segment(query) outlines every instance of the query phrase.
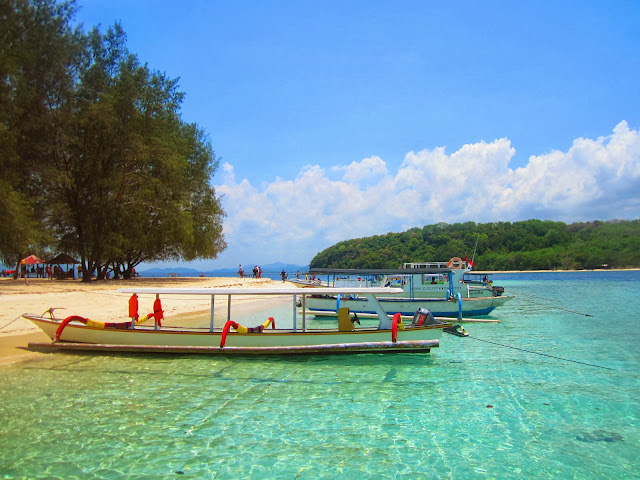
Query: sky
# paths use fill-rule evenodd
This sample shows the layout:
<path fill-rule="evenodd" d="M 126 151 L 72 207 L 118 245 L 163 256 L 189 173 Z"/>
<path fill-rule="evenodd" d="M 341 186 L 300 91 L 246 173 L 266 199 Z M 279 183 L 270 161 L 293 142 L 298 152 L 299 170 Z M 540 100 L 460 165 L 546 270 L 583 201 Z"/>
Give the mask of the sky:
<path fill-rule="evenodd" d="M 180 89 L 186 94 L 181 117 L 205 129 L 220 165 L 211 180 L 226 212 L 224 232 L 228 247 L 217 259 L 156 265 L 210 269 L 277 262 L 307 265 L 315 254 L 343 240 L 406 230 L 434 223 L 517 221 L 535 218 L 567 222 L 640 218 L 640 1 L 428 1 L 256 1 L 78 0 L 77 20 L 87 29 L 99 25 L 103 31 L 118 20 L 127 34 L 127 46 L 141 61 L 179 81 Z"/>

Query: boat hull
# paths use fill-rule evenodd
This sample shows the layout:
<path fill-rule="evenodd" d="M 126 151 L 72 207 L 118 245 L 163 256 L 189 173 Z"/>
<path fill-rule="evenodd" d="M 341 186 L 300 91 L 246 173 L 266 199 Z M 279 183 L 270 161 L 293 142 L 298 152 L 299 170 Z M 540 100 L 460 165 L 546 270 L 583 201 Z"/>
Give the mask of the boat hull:
<path fill-rule="evenodd" d="M 312 355 L 378 353 L 429 353 L 431 348 L 439 347 L 439 339 L 429 340 L 361 343 L 353 344 L 338 344 L 303 346 L 281 347 L 199 347 L 193 346 L 189 347 L 169 346 L 73 343 L 64 342 L 56 343 L 30 343 L 28 348 L 45 353 L 63 351 L 83 351 L 117 353 L 152 353 L 175 354 L 220 355 L 239 355 L 244 356 L 267 355 Z"/>
<path fill-rule="evenodd" d="M 418 308 L 425 308 L 430 310 L 434 316 L 452 318 L 458 317 L 460 312 L 459 300 L 434 299 L 422 298 L 411 299 L 401 298 L 383 298 L 377 297 L 378 302 L 387 314 L 392 315 L 399 312 L 403 315 L 413 316 Z M 467 317 L 487 315 L 514 297 L 508 296 L 490 297 L 463 298 L 461 302 L 462 306 L 461 315 Z M 325 296 L 310 296 L 305 298 L 306 310 L 312 312 L 336 312 L 338 303 L 337 298 Z M 376 313 L 366 299 L 362 298 L 353 299 L 348 297 L 340 298 L 340 307 L 348 307 L 351 312 L 372 314 Z"/>
<path fill-rule="evenodd" d="M 290 330 L 266 330 L 261 333 L 244 333 L 230 332 L 226 335 L 225 348 L 220 348 L 222 332 L 169 329 L 156 330 L 152 327 L 138 327 L 131 329 L 94 328 L 78 323 L 70 322 L 64 329 L 58 342 L 52 345 L 76 344 L 93 345 L 93 350 L 98 345 L 110 345 L 112 350 L 119 346 L 123 348 L 130 347 L 138 347 L 138 351 L 150 351 L 148 347 L 153 347 L 165 351 L 169 349 L 185 349 L 204 354 L 204 349 L 226 350 L 229 355 L 242 348 L 248 353 L 273 353 L 295 353 L 296 348 L 312 353 L 322 353 L 328 350 L 343 350 L 351 353 L 386 350 L 395 351 L 414 351 L 420 348 L 424 351 L 439 346 L 439 339 L 442 333 L 442 325 L 403 329 L 397 332 L 397 342 L 392 342 L 392 330 L 358 329 L 347 333 L 334 330 L 316 330 L 304 332 L 294 332 Z M 53 340 L 61 322 L 25 313 L 24 317 L 30 320 Z"/>

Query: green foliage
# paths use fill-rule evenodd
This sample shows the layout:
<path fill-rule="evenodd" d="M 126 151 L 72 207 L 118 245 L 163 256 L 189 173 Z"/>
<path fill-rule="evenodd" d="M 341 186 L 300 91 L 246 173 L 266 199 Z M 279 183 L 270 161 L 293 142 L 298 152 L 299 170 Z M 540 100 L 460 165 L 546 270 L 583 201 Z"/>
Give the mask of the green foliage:
<path fill-rule="evenodd" d="M 528 220 L 514 223 L 505 222 L 478 224 L 471 222 L 450 225 L 442 223 L 411 229 L 405 232 L 355 239 L 341 242 L 317 254 L 311 261 L 311 268 L 395 268 L 407 262 L 445 261 L 455 256 L 471 258 L 475 251 L 475 269 L 490 270 L 520 270 L 587 269 L 602 268 L 604 264 L 611 268 L 628 268 L 640 266 L 640 220 L 626 221 L 618 220 L 568 224 L 552 221 Z"/>
<path fill-rule="evenodd" d="M 50 147 L 57 138 L 52 128 L 54 118 L 70 87 L 72 74 L 68 67 L 77 61 L 79 52 L 77 32 L 70 28 L 69 22 L 75 8 L 72 2 L 56 3 L 49 0 L 6 0 L 0 3 L 0 153 L 0 173 L 2 197 L 0 207 L 4 233 L 0 237 L 0 256 L 7 264 L 11 264 L 24 253 L 40 253 L 51 240 L 45 224 L 48 205 L 46 176 L 43 169 L 49 158 Z"/>
<path fill-rule="evenodd" d="M 11 0 L 6 11 L 0 11 L 0 26 L 6 26 L 5 44 L 0 47 L 0 73 L 4 81 L 0 86 L 1 115 L 0 144 L 6 152 L 0 163 L 0 172 L 9 193 L 0 204 L 18 230 L 0 238 L 0 253 L 5 257 L 32 250 L 37 243 L 79 255 L 87 274 L 96 269 L 100 275 L 110 269 L 128 276 L 135 265 L 143 261 L 178 259 L 213 258 L 226 247 L 222 234 L 222 208 L 209 181 L 219 165 L 212 148 L 202 129 L 181 120 L 180 109 L 184 94 L 178 90 L 177 80 L 151 70 L 126 49 L 126 35 L 118 23 L 101 33 L 96 27 L 88 33 L 70 29 L 69 24 L 74 12 L 74 2 L 58 4 L 51 0 Z"/>

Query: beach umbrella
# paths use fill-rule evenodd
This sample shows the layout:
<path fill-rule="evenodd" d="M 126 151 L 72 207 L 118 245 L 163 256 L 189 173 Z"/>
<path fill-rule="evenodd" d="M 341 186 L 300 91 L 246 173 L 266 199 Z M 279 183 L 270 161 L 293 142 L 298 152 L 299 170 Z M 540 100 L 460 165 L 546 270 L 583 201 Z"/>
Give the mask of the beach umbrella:
<path fill-rule="evenodd" d="M 41 259 L 34 255 L 31 255 L 27 257 L 23 259 L 22 259 L 20 263 L 24 265 L 32 265 L 45 263 L 45 261 Z"/>

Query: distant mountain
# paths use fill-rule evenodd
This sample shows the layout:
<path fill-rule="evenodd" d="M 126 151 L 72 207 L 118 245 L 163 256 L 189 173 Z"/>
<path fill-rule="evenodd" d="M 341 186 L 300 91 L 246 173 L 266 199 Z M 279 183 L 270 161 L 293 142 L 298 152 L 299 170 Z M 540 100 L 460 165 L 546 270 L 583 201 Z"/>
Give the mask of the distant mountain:
<path fill-rule="evenodd" d="M 292 264 L 288 264 L 280 262 L 276 262 L 269 264 L 260 266 L 264 272 L 271 272 L 280 273 L 283 269 L 287 272 L 295 272 L 299 270 L 301 272 L 305 272 L 309 270 L 309 265 L 304 266 Z M 253 268 L 251 265 L 249 269 Z M 246 272 L 246 266 L 245 269 Z"/>
<path fill-rule="evenodd" d="M 142 270 L 138 272 L 143 277 L 166 277 L 170 276 L 191 277 L 196 277 L 201 276 L 202 272 L 194 269 L 188 268 L 150 268 L 152 269 Z"/>
<path fill-rule="evenodd" d="M 138 271 L 144 277 L 166 277 L 170 276 L 191 277 L 200 277 L 203 273 L 205 277 L 227 276 L 236 276 L 238 271 L 238 267 L 228 267 L 214 270 L 206 271 L 189 268 L 178 267 L 176 268 L 152 268 Z M 305 272 L 309 270 L 309 265 L 304 266 L 280 262 L 277 262 L 265 265 L 260 265 L 264 276 L 274 276 L 274 279 L 283 269 L 290 274 L 295 274 L 296 271 Z M 250 276 L 254 264 L 244 264 L 245 275 Z"/>

